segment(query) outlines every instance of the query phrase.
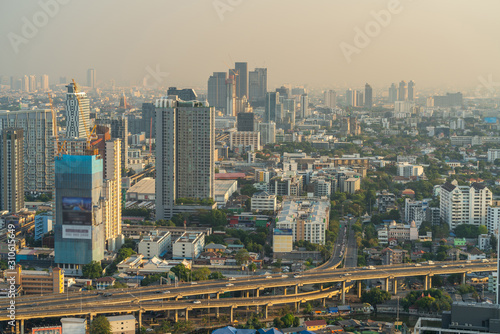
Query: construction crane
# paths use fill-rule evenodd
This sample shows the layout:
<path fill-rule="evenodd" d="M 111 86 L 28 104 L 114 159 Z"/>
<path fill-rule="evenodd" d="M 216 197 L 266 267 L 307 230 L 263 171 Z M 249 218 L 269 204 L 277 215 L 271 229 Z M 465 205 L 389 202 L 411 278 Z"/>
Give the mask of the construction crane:
<path fill-rule="evenodd" d="M 81 114 L 81 103 L 80 98 L 78 94 L 78 90 L 77 85 L 74 79 L 72 79 L 73 84 L 76 98 L 77 98 L 79 111 L 79 118 L 81 115 L 81 120 L 83 121 L 86 134 L 87 148 L 87 150 L 88 154 L 92 155 L 96 155 L 97 154 L 97 150 L 93 150 L 92 147 L 92 140 L 95 140 L 99 137 L 95 134 L 96 126 L 93 127 L 92 131 L 89 132 L 89 127 L 88 127 L 86 118 L 82 115 Z"/>

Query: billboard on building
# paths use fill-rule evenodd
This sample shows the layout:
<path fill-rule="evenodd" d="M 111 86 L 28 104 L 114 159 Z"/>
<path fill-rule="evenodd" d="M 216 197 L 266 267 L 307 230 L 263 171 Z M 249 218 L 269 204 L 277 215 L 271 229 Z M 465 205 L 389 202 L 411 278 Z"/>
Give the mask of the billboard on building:
<path fill-rule="evenodd" d="M 484 120 L 485 123 L 490 124 L 496 124 L 497 122 L 497 117 L 485 117 Z"/>
<path fill-rule="evenodd" d="M 92 225 L 92 198 L 76 197 L 62 197 L 62 214 L 63 224 L 68 225 Z"/>
<path fill-rule="evenodd" d="M 92 239 L 92 228 L 91 226 L 79 225 L 63 225 L 62 228 L 62 237 L 66 239 Z"/>

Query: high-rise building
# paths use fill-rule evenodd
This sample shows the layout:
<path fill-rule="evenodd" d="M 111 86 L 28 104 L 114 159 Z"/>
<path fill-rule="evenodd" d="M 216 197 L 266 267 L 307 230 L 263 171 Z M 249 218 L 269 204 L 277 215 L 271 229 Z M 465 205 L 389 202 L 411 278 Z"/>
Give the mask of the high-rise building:
<path fill-rule="evenodd" d="M 41 90 L 44 92 L 48 91 L 50 89 L 49 84 L 49 76 L 46 74 L 45 74 L 41 76 Z"/>
<path fill-rule="evenodd" d="M 208 94 L 207 98 L 209 105 L 215 107 L 215 110 L 226 111 L 227 107 L 227 86 L 226 88 L 227 72 L 214 72 L 212 76 L 209 77 L 208 82 Z"/>
<path fill-rule="evenodd" d="M 206 103 L 195 101 L 188 102 L 169 98 L 163 98 L 156 101 L 156 195 L 156 219 L 169 219 L 176 213 L 189 210 L 189 206 L 178 205 L 178 200 L 182 198 L 189 198 L 199 200 L 205 200 L 209 198 L 214 198 L 214 177 L 215 111 L 213 107 L 209 107 Z"/>
<path fill-rule="evenodd" d="M 276 123 L 272 121 L 271 122 L 263 123 L 259 123 L 259 129 L 261 141 L 262 146 L 276 142 Z"/>
<path fill-rule="evenodd" d="M 471 224 L 477 226 L 487 224 L 487 209 L 492 203 L 492 191 L 482 184 L 474 183 L 470 186 L 459 186 L 457 180 L 446 183 L 440 187 L 440 214 L 442 221 L 448 224 L 451 230 L 459 225 L 464 224 Z"/>
<path fill-rule="evenodd" d="M 252 102 L 264 101 L 266 97 L 267 89 L 267 68 L 257 68 L 253 71 L 249 71 L 249 101 Z"/>
<path fill-rule="evenodd" d="M 30 75 L 29 78 L 29 90 L 30 92 L 34 92 L 37 91 L 37 80 L 35 75 Z"/>
<path fill-rule="evenodd" d="M 434 96 L 433 98 L 434 102 L 434 106 L 439 107 L 458 107 L 463 105 L 463 97 L 462 93 L 458 92 L 456 93 L 448 93 L 447 92 L 445 96 Z"/>
<path fill-rule="evenodd" d="M 363 92 L 357 91 L 356 92 L 356 106 L 359 107 L 364 105 L 364 96 Z"/>
<path fill-rule="evenodd" d="M 406 101 L 408 98 L 408 88 L 406 83 L 404 80 L 399 83 L 398 94 L 397 100 L 400 101 Z"/>
<path fill-rule="evenodd" d="M 373 104 L 373 95 L 372 88 L 367 82 L 365 85 L 364 104 L 365 108 L 372 108 Z"/>
<path fill-rule="evenodd" d="M 388 93 L 388 97 L 389 103 L 395 103 L 393 102 L 397 101 L 397 93 L 398 93 L 396 85 L 393 83 L 392 83 L 389 89 Z"/>
<path fill-rule="evenodd" d="M 414 81 L 410 81 L 408 84 L 408 100 L 410 101 L 414 101 L 415 95 L 415 85 Z"/>
<path fill-rule="evenodd" d="M 16 213 L 21 210 L 24 206 L 24 146 L 23 129 L 17 128 L 8 128 L 3 130 L 0 140 L 0 211 L 6 210 L 12 213 Z"/>
<path fill-rule="evenodd" d="M 21 89 L 21 91 L 26 92 L 30 92 L 30 90 L 29 77 L 26 75 L 24 75 L 21 80 L 22 80 Z"/>
<path fill-rule="evenodd" d="M 330 108 L 336 108 L 337 102 L 337 96 L 335 91 L 333 90 L 326 90 L 324 94 L 325 105 Z"/>
<path fill-rule="evenodd" d="M 254 131 L 255 129 L 255 114 L 252 112 L 241 112 L 237 114 L 237 130 L 240 131 Z"/>
<path fill-rule="evenodd" d="M 24 165 L 24 192 L 30 192 L 45 193 L 53 191 L 54 181 L 54 137 L 51 109 L 36 109 L 32 110 L 6 111 L 0 111 L 0 135 L 5 128 L 19 128 L 23 129 L 24 141 L 24 155 L 23 159 Z"/>
<path fill-rule="evenodd" d="M 90 130 L 89 116 L 90 112 L 89 100 L 85 92 L 77 91 L 74 83 L 70 83 L 67 87 L 68 91 L 66 95 L 66 138 L 86 138 L 87 134 Z"/>
<path fill-rule="evenodd" d="M 236 78 L 235 76 L 236 84 L 236 97 L 239 98 L 243 98 L 244 96 L 248 98 L 248 64 L 245 62 L 236 62 L 235 64 L 235 68 L 234 72 L 237 73 Z"/>
<path fill-rule="evenodd" d="M 346 105 L 355 107 L 357 106 L 358 98 L 358 94 L 357 90 L 348 89 L 346 92 Z"/>
<path fill-rule="evenodd" d="M 156 127 L 154 126 L 155 122 L 155 105 L 152 103 L 144 103 L 142 104 L 142 108 L 141 115 L 142 113 L 142 118 L 141 133 L 143 130 L 146 134 L 146 138 L 155 138 L 156 134 L 155 129 L 156 131 Z"/>
<path fill-rule="evenodd" d="M 276 108 L 278 103 L 279 105 L 279 98 L 280 96 L 278 92 L 268 92 L 266 95 L 265 112 L 265 116 L 264 118 L 266 122 L 276 121 Z"/>
<path fill-rule="evenodd" d="M 92 90 L 96 88 L 96 73 L 95 69 L 91 68 L 87 70 L 87 86 Z"/>
<path fill-rule="evenodd" d="M 113 251 L 120 247 L 121 247 L 121 217 L 122 197 L 121 190 L 122 152 L 121 148 L 122 142 L 120 139 L 114 139 L 105 142 L 104 158 L 103 160 L 104 164 L 103 169 L 104 174 L 103 187 L 103 194 L 104 202 L 103 209 L 103 221 L 105 225 L 105 238 L 107 245 L 107 249 Z"/>
<path fill-rule="evenodd" d="M 304 94 L 302 95 L 301 96 L 301 117 L 304 119 L 309 117 L 310 115 L 309 103 L 309 99 L 308 94 Z"/>
<path fill-rule="evenodd" d="M 128 166 L 128 119 L 123 116 L 119 117 L 107 118 L 102 118 L 96 119 L 95 124 L 108 126 L 110 129 L 111 137 L 117 139 L 121 139 L 121 167 L 126 169 Z M 155 127 L 154 120 L 153 121 L 153 127 Z"/>
<path fill-rule="evenodd" d="M 105 225 L 102 218 L 103 170 L 103 160 L 95 155 L 63 155 L 55 160 L 56 173 L 55 178 L 55 217 L 56 223 L 54 227 L 55 237 L 55 261 L 60 268 L 64 269 L 66 275 L 82 275 L 83 266 L 93 261 L 100 261 L 104 258 L 105 242 Z"/>
<path fill-rule="evenodd" d="M 235 116 L 236 108 L 236 80 L 234 75 L 229 75 L 227 80 L 226 81 L 226 94 L 227 98 L 226 107 L 226 115 L 231 116 Z"/>
<path fill-rule="evenodd" d="M 192 101 L 197 99 L 198 97 L 196 93 L 193 89 L 188 88 L 182 89 L 177 89 L 177 87 L 169 87 L 167 93 L 167 95 L 174 95 L 178 96 L 180 100 L 187 101 Z"/>

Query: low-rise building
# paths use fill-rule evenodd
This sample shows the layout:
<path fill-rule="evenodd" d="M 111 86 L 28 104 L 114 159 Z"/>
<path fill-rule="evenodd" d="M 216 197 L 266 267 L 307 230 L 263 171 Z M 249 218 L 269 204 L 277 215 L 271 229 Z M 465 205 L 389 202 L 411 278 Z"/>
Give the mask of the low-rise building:
<path fill-rule="evenodd" d="M 396 204 L 396 197 L 394 193 L 391 193 L 386 190 L 382 190 L 384 191 L 378 192 L 376 194 L 376 204 L 378 208 L 379 213 L 385 213 L 393 209 L 396 209 L 395 202 Z"/>
<path fill-rule="evenodd" d="M 156 197 L 155 192 L 155 179 L 149 177 L 145 177 L 127 190 L 127 201 L 154 201 Z"/>
<path fill-rule="evenodd" d="M 14 271 L 8 271 L 8 274 L 15 277 L 16 285 L 20 285 L 24 294 L 32 294 L 41 295 L 59 293 L 64 293 L 64 271 L 58 267 L 52 268 L 48 271 L 24 270 L 18 263 L 16 266 Z"/>
<path fill-rule="evenodd" d="M 380 245 L 388 244 L 389 240 L 395 238 L 398 242 L 403 241 L 409 241 L 418 240 L 418 229 L 414 221 L 413 221 L 408 225 L 403 224 L 393 221 L 389 224 L 385 225 L 378 230 L 378 236 Z"/>
<path fill-rule="evenodd" d="M 113 286 L 116 281 L 116 279 L 112 277 L 102 277 L 94 280 L 94 284 L 96 289 L 99 290 L 104 290 L 108 288 Z"/>
<path fill-rule="evenodd" d="M 40 240 L 44 234 L 45 234 L 53 230 L 53 216 L 51 212 L 45 212 L 35 216 L 35 240 Z"/>
<path fill-rule="evenodd" d="M 61 321 L 62 327 L 62 333 L 81 334 L 86 334 L 86 332 L 87 322 L 85 318 L 63 318 L 59 321 Z"/>
<path fill-rule="evenodd" d="M 222 206 L 226 204 L 231 196 L 237 191 L 238 184 L 237 180 L 215 180 L 214 183 L 215 188 L 214 193 L 214 199 L 216 203 L 217 201 L 218 206 Z"/>
<path fill-rule="evenodd" d="M 404 259 L 408 257 L 408 252 L 407 250 L 397 249 L 386 248 L 382 250 L 381 255 L 382 261 L 382 265 L 391 265 L 400 264 L 404 262 Z"/>
<path fill-rule="evenodd" d="M 136 334 L 136 318 L 132 315 L 123 315 L 119 316 L 106 316 L 110 324 L 111 330 L 111 334 Z"/>
<path fill-rule="evenodd" d="M 198 258 L 203 251 L 205 244 L 205 233 L 197 233 L 185 232 L 178 238 L 174 241 L 172 248 L 172 259 L 194 259 Z"/>
<path fill-rule="evenodd" d="M 265 191 L 263 191 L 254 194 L 251 199 L 251 210 L 254 211 L 271 211 L 275 212 L 277 207 L 277 200 L 276 195 L 271 194 Z"/>
<path fill-rule="evenodd" d="M 491 247 L 491 242 L 490 244 L 491 236 L 491 235 L 486 234 L 482 234 L 478 236 L 478 248 L 483 251 L 489 250 Z"/>
<path fill-rule="evenodd" d="M 276 253 L 282 253 L 291 252 L 293 249 L 293 230 L 291 229 L 283 229 L 275 228 L 273 231 L 273 252 Z"/>
<path fill-rule="evenodd" d="M 157 229 L 149 233 L 149 235 L 144 236 L 139 243 L 138 248 L 139 253 L 144 255 L 145 258 L 151 258 L 156 256 L 161 257 L 165 256 L 172 247 L 172 237 L 170 232 L 168 231 L 160 233 Z"/>

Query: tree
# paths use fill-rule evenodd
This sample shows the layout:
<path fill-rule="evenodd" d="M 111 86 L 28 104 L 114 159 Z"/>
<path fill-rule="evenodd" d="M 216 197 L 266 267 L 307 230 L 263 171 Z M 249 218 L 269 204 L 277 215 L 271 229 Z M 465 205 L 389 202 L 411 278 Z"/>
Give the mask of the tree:
<path fill-rule="evenodd" d="M 381 290 L 382 289 L 377 288 L 373 288 L 368 291 L 363 292 L 361 298 L 362 303 L 368 303 L 375 307 L 376 310 L 376 305 L 379 304 L 383 303 L 383 302 L 391 299 L 391 296 L 389 292 Z"/>
<path fill-rule="evenodd" d="M 211 274 L 210 272 L 209 278 L 210 280 L 223 279 L 226 277 L 220 272 L 212 272 Z"/>
<path fill-rule="evenodd" d="M 257 265 L 256 264 L 252 262 L 252 264 L 251 262 L 248 266 L 249 271 L 252 271 L 253 272 L 257 269 Z"/>
<path fill-rule="evenodd" d="M 97 316 L 92 322 L 90 328 L 90 334 L 111 334 L 111 328 L 110 324 L 108 320 L 105 316 Z"/>
<path fill-rule="evenodd" d="M 313 309 L 312 305 L 308 302 L 307 302 L 304 307 L 303 312 L 305 314 L 309 314 L 311 313 Z"/>
<path fill-rule="evenodd" d="M 209 269 L 205 267 L 201 267 L 203 268 L 196 269 L 192 271 L 192 280 L 195 281 L 199 281 L 208 280 L 211 273 Z"/>
<path fill-rule="evenodd" d="M 258 190 L 252 185 L 246 184 L 248 185 L 245 185 L 241 188 L 240 193 L 247 196 L 252 197 L 254 193 L 256 193 Z"/>
<path fill-rule="evenodd" d="M 170 270 L 182 281 L 188 281 L 191 271 L 182 264 L 179 264 L 174 267 Z"/>
<path fill-rule="evenodd" d="M 102 275 L 102 268 L 100 262 L 96 261 L 93 261 L 83 266 L 82 270 L 83 274 L 84 277 L 90 279 L 100 278 Z"/>
<path fill-rule="evenodd" d="M 249 252 L 245 249 L 240 249 L 235 256 L 235 259 L 238 265 L 246 264 L 250 259 L 250 257 Z"/>

